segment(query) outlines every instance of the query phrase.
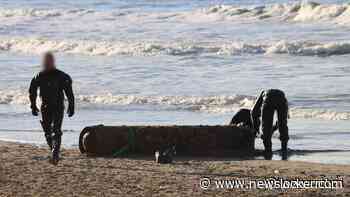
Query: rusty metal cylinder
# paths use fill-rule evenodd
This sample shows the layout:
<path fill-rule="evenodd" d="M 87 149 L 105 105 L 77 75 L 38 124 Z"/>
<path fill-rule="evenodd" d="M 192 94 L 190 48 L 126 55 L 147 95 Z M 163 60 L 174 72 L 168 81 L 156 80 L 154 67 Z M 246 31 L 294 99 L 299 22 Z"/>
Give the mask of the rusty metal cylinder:
<path fill-rule="evenodd" d="M 134 144 L 134 148 L 133 152 L 136 154 L 149 155 L 153 155 L 155 151 L 163 146 L 176 145 L 176 150 L 178 155 L 189 156 L 239 156 L 252 155 L 254 151 L 255 134 L 252 130 L 233 126 L 107 126 L 99 125 L 84 128 L 80 135 L 79 142 L 80 151 L 89 155 L 102 156 L 109 156 L 121 149 L 129 145 L 131 139 Z M 132 131 L 133 135 L 132 139 L 129 138 Z"/>

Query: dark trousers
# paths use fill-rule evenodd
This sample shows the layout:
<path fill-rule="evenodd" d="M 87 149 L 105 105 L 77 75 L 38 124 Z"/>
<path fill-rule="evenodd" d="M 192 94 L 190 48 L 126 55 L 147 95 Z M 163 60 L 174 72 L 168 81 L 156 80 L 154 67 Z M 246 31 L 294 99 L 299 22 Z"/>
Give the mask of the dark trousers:
<path fill-rule="evenodd" d="M 61 129 L 63 119 L 64 111 L 64 106 L 52 106 L 44 104 L 41 106 L 42 120 L 42 125 L 45 135 L 46 140 L 48 144 L 53 151 L 54 152 L 58 154 L 60 149 L 62 132 Z"/>
<path fill-rule="evenodd" d="M 273 121 L 275 110 L 277 113 L 278 123 L 278 127 L 280 134 L 280 139 L 282 143 L 286 143 L 289 139 L 287 122 L 288 116 L 288 104 L 287 100 L 283 97 L 275 97 L 277 98 L 272 98 L 268 101 L 263 103 L 262 110 L 262 130 L 263 134 L 262 138 L 264 143 L 265 149 L 266 150 L 270 151 L 272 147 L 272 143 L 271 140 L 273 132 Z"/>

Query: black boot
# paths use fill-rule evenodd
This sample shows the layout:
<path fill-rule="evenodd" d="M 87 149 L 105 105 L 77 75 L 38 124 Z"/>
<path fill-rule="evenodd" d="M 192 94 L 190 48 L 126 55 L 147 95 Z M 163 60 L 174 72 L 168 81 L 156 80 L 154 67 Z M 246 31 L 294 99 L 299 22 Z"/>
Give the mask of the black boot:
<path fill-rule="evenodd" d="M 267 160 L 271 160 L 273 155 L 272 152 L 272 142 L 269 140 L 264 140 L 264 143 L 263 141 L 265 149 L 264 154 L 264 158 Z"/>
<path fill-rule="evenodd" d="M 52 135 L 50 134 L 45 134 L 46 141 L 48 146 L 49 146 L 50 150 L 51 152 L 53 148 L 52 141 Z"/>
<path fill-rule="evenodd" d="M 287 160 L 288 156 L 288 154 L 287 141 L 282 141 L 281 144 L 281 150 L 282 156 L 282 160 Z"/>
<path fill-rule="evenodd" d="M 48 146 L 49 146 L 51 152 L 52 150 L 52 127 L 48 124 L 43 121 L 40 121 L 40 122 L 45 134 L 45 138 Z"/>
<path fill-rule="evenodd" d="M 53 136 L 53 141 L 52 158 L 52 163 L 55 165 L 57 165 L 59 160 L 59 156 L 61 143 L 61 135 L 59 134 L 55 134 L 54 138 Z"/>

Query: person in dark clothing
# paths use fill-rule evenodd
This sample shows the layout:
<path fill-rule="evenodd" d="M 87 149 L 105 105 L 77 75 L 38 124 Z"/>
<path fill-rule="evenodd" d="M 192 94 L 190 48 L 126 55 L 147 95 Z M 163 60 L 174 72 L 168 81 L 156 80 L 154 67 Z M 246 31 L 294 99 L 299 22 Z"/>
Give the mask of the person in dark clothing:
<path fill-rule="evenodd" d="M 289 139 L 287 122 L 288 116 L 288 102 L 283 91 L 276 89 L 263 90 L 256 101 L 251 113 L 251 115 L 253 126 L 256 132 L 259 132 L 260 122 L 259 118 L 261 117 L 262 121 L 262 130 L 263 134 L 262 137 L 265 149 L 265 159 L 272 159 L 272 144 L 271 140 L 273 132 L 273 119 L 275 111 L 277 111 L 278 123 L 278 128 L 280 133 L 280 137 L 282 150 L 282 158 L 285 159 L 287 158 L 287 144 Z"/>
<path fill-rule="evenodd" d="M 250 109 L 242 108 L 244 109 L 240 109 L 233 117 L 230 123 L 230 125 L 242 126 L 244 127 L 253 128 L 253 125 L 251 119 L 251 111 Z"/>
<path fill-rule="evenodd" d="M 55 165 L 58 163 L 62 132 L 61 130 L 62 122 L 64 114 L 64 93 L 68 100 L 68 106 L 67 113 L 70 118 L 74 115 L 74 96 L 72 88 L 72 81 L 71 77 L 67 74 L 57 69 L 55 65 L 55 60 L 53 54 L 48 52 L 44 56 L 42 65 L 43 67 L 42 71 L 35 75 L 31 81 L 29 91 L 29 95 L 31 106 L 32 113 L 34 116 L 38 116 L 39 110 L 36 104 L 37 94 L 37 90 L 40 89 L 40 97 L 42 102 L 41 107 L 42 120 L 41 122 L 45 135 L 46 140 L 49 147 L 52 152 L 52 161 Z"/>

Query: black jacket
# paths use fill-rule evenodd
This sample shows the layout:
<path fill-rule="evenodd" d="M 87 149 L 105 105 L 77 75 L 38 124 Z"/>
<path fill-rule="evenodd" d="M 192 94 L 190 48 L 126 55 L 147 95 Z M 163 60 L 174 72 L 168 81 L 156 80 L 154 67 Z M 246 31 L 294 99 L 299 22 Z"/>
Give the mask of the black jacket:
<path fill-rule="evenodd" d="M 270 90 L 265 90 L 261 92 L 254 105 L 251 112 L 251 117 L 253 125 L 253 127 L 257 132 L 259 129 L 260 125 L 260 121 L 259 119 L 261 115 L 261 109 L 263 104 L 268 104 L 273 105 L 281 101 L 287 102 L 284 92 L 280 90 L 276 89 L 268 89 Z"/>
<path fill-rule="evenodd" d="M 64 107 L 64 92 L 68 100 L 69 105 L 68 109 L 74 111 L 74 96 L 72 88 L 72 81 L 71 77 L 67 74 L 57 69 L 50 71 L 42 71 L 32 78 L 29 90 L 29 95 L 32 109 L 36 106 L 37 90 L 40 89 L 40 96 L 42 100 L 42 105 L 45 105 L 53 107 Z"/>

